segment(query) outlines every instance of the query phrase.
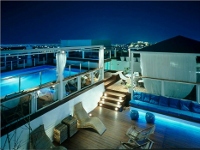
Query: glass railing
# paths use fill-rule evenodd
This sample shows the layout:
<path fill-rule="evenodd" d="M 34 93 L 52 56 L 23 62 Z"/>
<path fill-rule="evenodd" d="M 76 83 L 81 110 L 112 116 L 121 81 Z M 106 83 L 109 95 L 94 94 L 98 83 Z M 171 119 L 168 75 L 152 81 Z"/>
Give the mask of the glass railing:
<path fill-rule="evenodd" d="M 7 126 L 12 123 L 14 123 L 22 119 L 26 116 L 30 114 L 31 114 L 31 109 L 32 93 L 28 94 L 15 98 L 9 100 L 4 102 L 1 102 L 1 127 L 3 128 Z"/>
<path fill-rule="evenodd" d="M 74 77 L 74 78 L 64 81 L 64 85 L 65 91 L 64 90 L 66 97 L 78 91 L 78 77 Z"/>
<path fill-rule="evenodd" d="M 58 102 L 58 95 L 59 93 L 57 87 L 58 87 L 60 83 L 52 83 L 51 85 L 47 85 L 43 88 L 38 88 L 33 91 L 28 93 L 27 90 L 26 92 L 22 91 L 23 92 L 19 93 L 18 94 L 22 96 L 17 96 L 17 94 L 13 95 L 13 98 L 9 97 L 9 96 L 1 100 L 1 128 L 3 128 L 20 120 L 27 117 L 32 114 L 37 112 L 57 102 Z M 96 83 L 102 80 L 101 76 L 101 72 L 105 72 L 100 68 L 89 71 L 85 73 L 79 74 L 73 77 L 68 77 L 63 80 L 64 94 L 65 94 L 64 99 L 65 99 L 71 95 Z M 39 78 L 38 75 L 34 75 Z M 23 94 L 26 93 L 27 92 L 27 94 Z M 43 83 L 42 86 L 44 85 Z"/>
<path fill-rule="evenodd" d="M 42 85 L 42 84 L 46 84 L 50 82 L 56 81 L 56 73 L 55 68 L 53 69 L 46 69 L 42 71 L 34 72 L 29 73 L 20 75 L 13 76 L 9 76 L 2 78 L 1 79 L 1 98 L 4 97 L 5 97 L 11 94 L 27 90 L 29 89 L 38 87 Z"/>

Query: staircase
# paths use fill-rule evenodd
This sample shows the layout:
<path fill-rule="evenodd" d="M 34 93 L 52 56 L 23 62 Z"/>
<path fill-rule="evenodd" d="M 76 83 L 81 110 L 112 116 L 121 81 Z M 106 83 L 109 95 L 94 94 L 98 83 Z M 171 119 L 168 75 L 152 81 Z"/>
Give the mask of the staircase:
<path fill-rule="evenodd" d="M 124 94 L 119 93 L 117 92 L 105 91 L 103 94 L 102 98 L 101 96 L 99 103 L 98 101 L 98 105 L 106 108 L 111 109 L 118 111 L 121 111 L 119 112 L 123 111 L 124 104 L 126 99 L 126 95 Z"/>
<path fill-rule="evenodd" d="M 128 93 L 124 93 L 120 91 L 118 91 L 107 89 L 108 86 L 110 86 L 120 80 L 120 78 L 118 74 L 117 75 L 113 75 L 109 78 L 105 80 L 104 81 L 105 89 L 106 89 L 102 96 L 101 97 L 99 103 L 98 101 L 98 106 L 99 106 L 110 109 L 121 112 L 122 110 L 123 112 L 124 106 L 127 106 L 127 101 L 131 100 L 130 99 L 130 94 Z"/>

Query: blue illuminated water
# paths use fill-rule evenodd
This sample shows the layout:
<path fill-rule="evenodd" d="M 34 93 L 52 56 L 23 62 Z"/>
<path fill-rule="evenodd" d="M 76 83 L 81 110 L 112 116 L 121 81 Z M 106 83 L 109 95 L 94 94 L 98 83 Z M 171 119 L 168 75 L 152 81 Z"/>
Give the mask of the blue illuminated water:
<path fill-rule="evenodd" d="M 200 148 L 200 142 L 199 144 L 200 136 L 200 124 L 198 123 L 185 120 L 169 116 L 160 114 L 159 113 L 151 112 L 152 113 L 155 115 L 155 124 L 158 129 L 156 127 L 156 130 L 161 130 L 158 132 L 164 132 L 165 137 L 164 135 L 163 143 L 162 147 L 165 148 L 183 148 L 183 146 L 178 144 L 181 143 L 185 143 L 184 146 L 184 148 Z M 133 109 L 138 111 L 139 113 L 139 119 L 136 121 L 145 125 L 146 124 L 146 120 L 145 118 L 146 112 L 150 112 L 145 110 L 144 110 L 132 107 L 131 106 L 131 110 Z M 172 133 L 176 134 L 176 140 L 181 142 L 174 142 L 174 137 L 172 137 L 172 136 L 171 132 Z M 187 139 L 193 139 L 188 141 L 190 141 L 191 142 L 187 142 Z M 165 144 L 165 140 L 167 141 Z M 167 131 L 171 130 L 170 131 L 170 132 Z"/>
<path fill-rule="evenodd" d="M 41 66 L 23 69 L 11 71 L 9 72 L 1 73 L 1 90 L 0 94 L 2 98 L 3 97 L 9 94 L 36 87 L 40 85 L 40 84 L 44 84 L 49 82 L 56 81 L 57 78 L 56 73 L 56 68 L 55 66 L 51 66 L 45 65 L 46 66 Z M 85 70 L 74 69 L 74 68 L 69 71 L 69 69 L 65 69 L 64 72 L 64 77 L 67 77 L 73 75 L 79 74 L 80 72 L 84 72 Z M 19 80 L 21 81 L 20 88 L 19 90 Z M 42 72 L 41 75 L 40 77 L 40 72 Z"/>

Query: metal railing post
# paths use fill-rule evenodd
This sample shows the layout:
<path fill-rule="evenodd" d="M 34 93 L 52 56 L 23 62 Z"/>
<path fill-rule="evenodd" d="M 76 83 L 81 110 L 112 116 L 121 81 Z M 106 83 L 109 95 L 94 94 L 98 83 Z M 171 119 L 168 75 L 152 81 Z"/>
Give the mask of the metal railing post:
<path fill-rule="evenodd" d="M 19 77 L 19 93 L 21 90 L 21 77 Z"/>
<path fill-rule="evenodd" d="M 11 70 L 13 70 L 12 61 L 11 62 Z"/>
<path fill-rule="evenodd" d="M 42 83 L 42 72 L 39 72 L 40 78 L 40 87 Z"/>
<path fill-rule="evenodd" d="M 25 69 L 25 58 L 23 61 L 23 66 Z"/>
<path fill-rule="evenodd" d="M 35 57 L 34 59 L 34 67 L 35 65 Z"/>
<path fill-rule="evenodd" d="M 71 76 L 71 65 L 69 65 L 69 76 Z"/>

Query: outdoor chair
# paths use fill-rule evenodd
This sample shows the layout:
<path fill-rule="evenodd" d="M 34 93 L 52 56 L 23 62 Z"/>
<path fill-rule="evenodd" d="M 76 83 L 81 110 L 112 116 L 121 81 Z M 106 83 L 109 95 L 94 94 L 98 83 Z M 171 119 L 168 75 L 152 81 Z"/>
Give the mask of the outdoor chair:
<path fill-rule="evenodd" d="M 19 102 L 17 106 L 12 108 L 10 108 L 1 104 L 1 120 L 2 126 L 6 125 L 6 124 L 19 119 L 24 116 L 28 115 L 30 112 L 29 108 L 30 110 L 31 106 L 30 108 L 30 104 L 32 97 L 31 93 L 26 95 L 19 98 Z"/>
<path fill-rule="evenodd" d="M 28 149 L 44 150 L 54 149 L 61 150 L 67 150 L 65 147 L 61 146 L 56 146 L 54 145 L 46 134 L 44 129 L 44 125 L 43 124 L 41 125 L 33 131 L 31 132 L 30 136 L 30 140 L 28 144 Z"/>
<path fill-rule="evenodd" d="M 98 117 L 89 117 L 89 116 L 85 110 L 82 105 L 82 102 L 77 103 L 74 107 L 74 116 L 77 120 L 77 128 L 91 128 L 95 130 L 101 135 L 105 132 L 106 128 L 104 124 L 102 122 Z"/>
<path fill-rule="evenodd" d="M 154 133 L 155 129 L 155 125 L 153 125 L 149 127 L 141 130 L 139 130 L 135 127 L 137 126 L 132 126 L 127 130 L 126 135 L 131 139 L 129 140 L 141 141 L 145 139 L 149 138 L 150 135 Z"/>
<path fill-rule="evenodd" d="M 127 85 L 125 84 L 129 81 L 127 80 L 130 80 L 130 78 L 125 76 L 123 73 L 123 71 L 119 71 L 118 70 L 117 75 L 118 73 L 122 81 L 121 84 Z"/>
<path fill-rule="evenodd" d="M 144 140 L 139 142 L 134 141 L 124 142 L 120 142 L 120 145 L 118 149 L 151 149 L 154 142 L 148 138 Z"/>

